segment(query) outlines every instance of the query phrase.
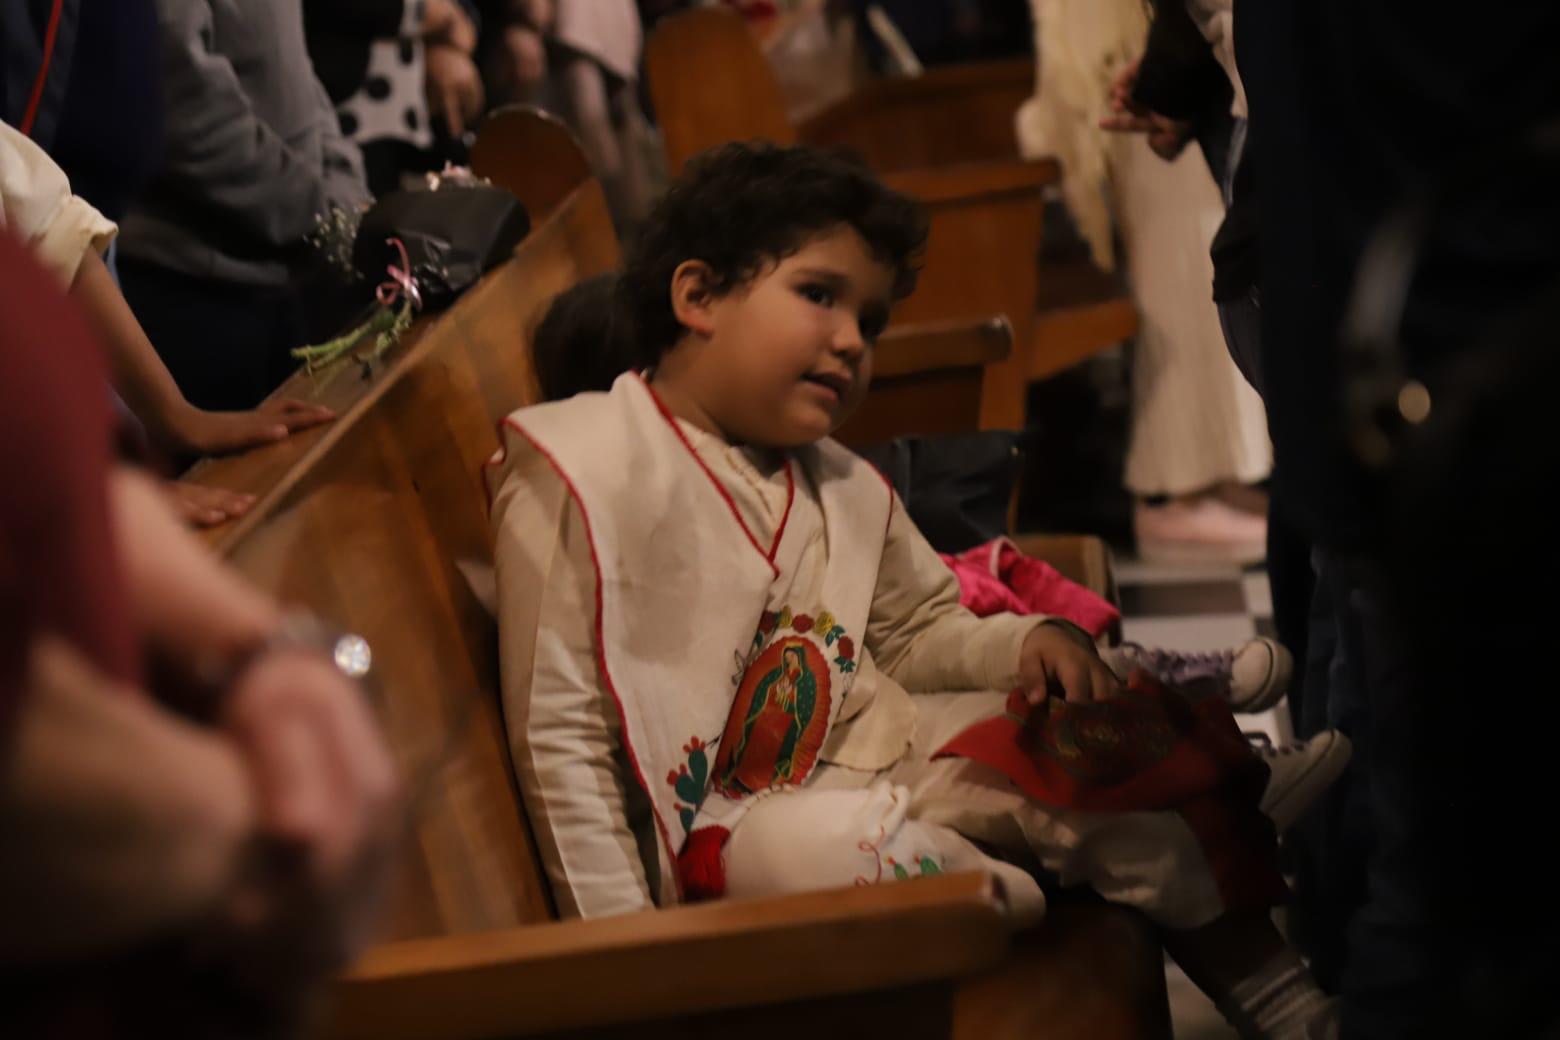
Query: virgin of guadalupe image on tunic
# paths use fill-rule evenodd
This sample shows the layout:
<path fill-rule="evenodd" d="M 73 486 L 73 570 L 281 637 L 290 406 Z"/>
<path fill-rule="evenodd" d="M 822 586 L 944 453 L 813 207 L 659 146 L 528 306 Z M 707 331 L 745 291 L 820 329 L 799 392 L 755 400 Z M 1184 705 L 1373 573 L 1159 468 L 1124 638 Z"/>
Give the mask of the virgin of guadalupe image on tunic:
<path fill-rule="evenodd" d="M 830 703 L 830 673 L 823 655 L 810 640 L 792 637 L 775 642 L 754 660 L 741 681 L 715 762 L 715 788 L 727 796 L 738 798 L 779 785 L 800 783 L 810 773 L 827 729 Z"/>

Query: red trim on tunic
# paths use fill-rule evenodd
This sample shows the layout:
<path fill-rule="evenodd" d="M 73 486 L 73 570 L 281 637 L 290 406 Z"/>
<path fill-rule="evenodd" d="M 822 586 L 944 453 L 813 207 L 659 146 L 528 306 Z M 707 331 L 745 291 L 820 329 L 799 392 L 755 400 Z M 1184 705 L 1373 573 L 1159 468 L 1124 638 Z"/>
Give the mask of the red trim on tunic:
<path fill-rule="evenodd" d="M 774 562 L 782 539 L 787 526 L 795 495 L 795 480 L 792 460 L 787 459 L 786 464 L 787 488 L 787 496 L 786 503 L 782 516 L 766 559 L 770 562 L 772 569 L 777 569 Z"/>
<path fill-rule="evenodd" d="M 676 419 L 650 384 L 636 374 L 660 413 L 681 443 L 726 503 L 732 515 L 753 547 L 765 560 L 775 577 L 779 578 L 779 571 L 775 564 L 773 551 L 766 553 L 743 518 L 736 504 L 725 487 L 715 476 L 688 440 Z"/>
<path fill-rule="evenodd" d="M 597 664 L 618 712 L 625 750 L 636 779 L 649 797 L 653 817 L 669 857 L 675 868 L 678 850 L 671 841 L 667 827 L 659 812 L 631 741 L 622 701 L 607 665 L 603 632 L 603 584 L 602 573 L 590 518 L 576 487 L 555 458 L 510 416 L 501 423 L 519 433 L 554 469 L 565 484 L 578 507 L 585 527 L 592 565 L 596 578 L 596 600 L 594 622 Z M 673 875 L 680 900 L 683 896 L 682 881 L 674 868 Z"/>

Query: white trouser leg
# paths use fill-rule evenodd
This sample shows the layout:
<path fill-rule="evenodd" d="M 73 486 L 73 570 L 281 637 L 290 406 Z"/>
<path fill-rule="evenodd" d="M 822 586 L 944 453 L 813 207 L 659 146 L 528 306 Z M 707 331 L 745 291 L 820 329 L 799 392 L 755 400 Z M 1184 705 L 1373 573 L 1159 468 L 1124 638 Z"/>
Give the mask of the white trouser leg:
<path fill-rule="evenodd" d="M 916 735 L 909 754 L 885 775 L 890 782 L 908 788 L 910 819 L 947 828 L 1015 857 L 1030 854 L 1068 886 L 1086 884 L 1110 901 L 1139 908 L 1164 926 L 1188 928 L 1208 923 L 1224 911 L 1223 901 L 1198 840 L 1182 818 L 1174 812 L 1100 812 L 1049 808 L 1036 803 L 998 772 L 981 764 L 958 758 L 931 760 L 931 754 L 967 726 L 1001 712 L 1006 698 L 998 693 L 959 693 L 913 696 L 918 711 Z"/>
<path fill-rule="evenodd" d="M 864 787 L 798 788 L 761 797 L 740 820 L 725 845 L 726 895 L 734 899 L 912 879 L 934 873 L 980 869 L 999 877 L 1017 926 L 1029 924 L 1044 916 L 1044 898 L 1033 878 L 1021 869 L 989 857 L 955 831 L 909 818 L 910 795 L 907 789 L 879 779 Z"/>

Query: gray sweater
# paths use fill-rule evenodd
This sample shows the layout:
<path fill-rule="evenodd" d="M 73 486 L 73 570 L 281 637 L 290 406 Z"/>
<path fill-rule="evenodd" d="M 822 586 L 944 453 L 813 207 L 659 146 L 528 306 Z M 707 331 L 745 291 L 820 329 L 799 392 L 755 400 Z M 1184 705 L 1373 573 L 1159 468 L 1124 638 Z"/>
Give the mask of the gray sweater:
<path fill-rule="evenodd" d="M 162 170 L 121 226 L 120 247 L 126 256 L 155 263 L 195 276 L 254 285 L 284 284 L 304 238 L 329 202 L 351 208 L 369 200 L 359 151 L 340 132 L 335 112 L 312 69 L 305 44 L 300 0 L 157 0 L 165 113 L 165 149 Z"/>

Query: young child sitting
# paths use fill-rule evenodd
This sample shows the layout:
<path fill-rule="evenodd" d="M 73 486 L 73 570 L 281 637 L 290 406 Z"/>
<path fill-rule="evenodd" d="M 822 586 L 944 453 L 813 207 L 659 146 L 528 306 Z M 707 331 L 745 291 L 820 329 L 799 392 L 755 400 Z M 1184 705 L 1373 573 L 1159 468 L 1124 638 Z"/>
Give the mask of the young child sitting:
<path fill-rule="evenodd" d="M 979 619 L 960 606 L 957 581 L 915 529 L 879 473 L 828 438 L 867 392 L 874 344 L 894 301 L 910 291 L 926 225 L 919 208 L 852 162 L 808 149 L 732 144 L 695 159 L 654 212 L 615 289 L 632 334 L 610 336 L 623 372 L 609 390 L 520 410 L 505 420 L 502 449 L 491 466 L 506 718 L 523 793 L 561 913 L 592 917 L 700 898 L 770 894 L 977 868 L 1000 877 L 1017 922 L 1036 921 L 1046 906 L 1034 869 L 1141 910 L 1163 926 L 1167 949 L 1249 1037 L 1333 1036 L 1332 1007 L 1267 917 L 1284 890 L 1273 864 L 1274 830 L 1256 809 L 1266 770 L 1235 736 L 1190 813 L 1152 801 L 1127 809 L 1087 808 L 1099 788 L 1137 775 L 1094 776 L 1088 713 L 1126 692 L 1085 635 L 1060 620 L 1003 614 Z M 1070 804 L 1049 804 L 986 761 L 937 753 L 988 723 L 1013 716 L 1006 691 L 1017 689 L 1050 741 L 1047 746 L 1081 795 Z M 1115 719 L 1147 718 L 1174 697 L 1136 677 Z M 1142 728 L 1160 761 L 1181 752 L 1195 726 L 1189 729 Z"/>

